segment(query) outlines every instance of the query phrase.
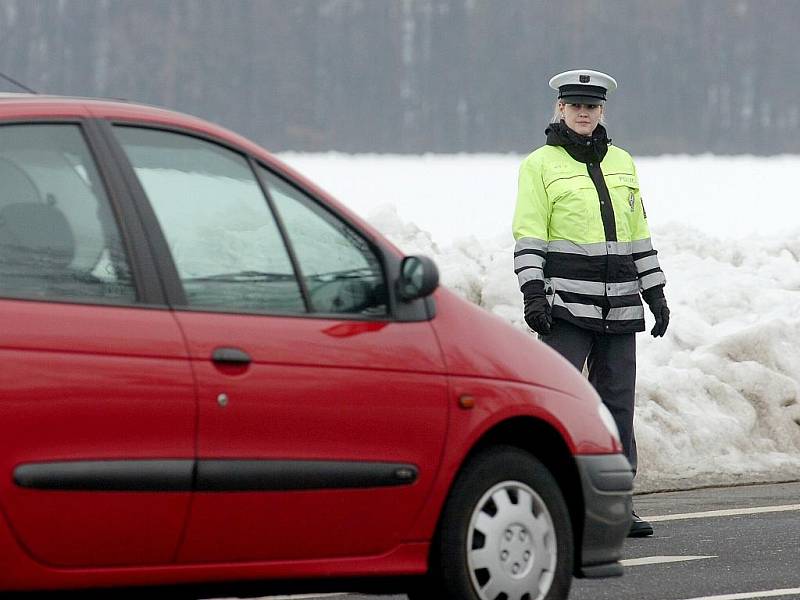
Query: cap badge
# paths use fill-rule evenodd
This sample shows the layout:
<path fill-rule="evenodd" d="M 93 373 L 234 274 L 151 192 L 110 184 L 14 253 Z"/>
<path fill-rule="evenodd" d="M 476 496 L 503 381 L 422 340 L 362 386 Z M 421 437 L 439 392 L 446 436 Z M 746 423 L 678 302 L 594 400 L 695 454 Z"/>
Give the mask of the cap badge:
<path fill-rule="evenodd" d="M 579 78 L 580 83 L 588 83 L 590 80 L 590 76 L 588 75 L 580 75 Z"/>

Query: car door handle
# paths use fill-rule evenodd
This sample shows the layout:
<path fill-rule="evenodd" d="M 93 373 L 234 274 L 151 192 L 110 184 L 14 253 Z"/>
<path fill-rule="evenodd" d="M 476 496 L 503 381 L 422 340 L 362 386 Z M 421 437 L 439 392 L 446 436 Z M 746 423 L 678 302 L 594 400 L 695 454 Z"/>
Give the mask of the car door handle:
<path fill-rule="evenodd" d="M 238 348 L 225 347 L 214 348 L 212 355 L 212 359 L 215 363 L 238 364 L 244 365 L 251 363 L 251 358 L 248 353 Z"/>

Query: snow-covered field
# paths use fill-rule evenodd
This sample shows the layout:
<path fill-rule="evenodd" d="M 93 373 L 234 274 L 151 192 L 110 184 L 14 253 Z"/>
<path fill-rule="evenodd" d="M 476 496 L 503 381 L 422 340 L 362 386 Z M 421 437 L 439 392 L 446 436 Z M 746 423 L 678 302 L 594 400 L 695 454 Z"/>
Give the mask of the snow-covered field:
<path fill-rule="evenodd" d="M 654 340 L 647 334 L 638 335 L 637 436 L 640 454 L 638 491 L 717 484 L 800 479 L 800 194 L 796 179 L 800 169 L 800 157 L 755 158 L 749 157 L 678 156 L 638 159 L 637 166 L 652 235 L 668 281 L 666 293 L 673 316 L 666 338 Z M 521 296 L 512 269 L 513 240 L 509 231 L 516 191 L 516 174 L 521 155 L 416 156 L 320 155 L 286 153 L 280 157 L 371 222 L 407 253 L 426 253 L 438 262 L 443 283 L 522 329 Z"/>

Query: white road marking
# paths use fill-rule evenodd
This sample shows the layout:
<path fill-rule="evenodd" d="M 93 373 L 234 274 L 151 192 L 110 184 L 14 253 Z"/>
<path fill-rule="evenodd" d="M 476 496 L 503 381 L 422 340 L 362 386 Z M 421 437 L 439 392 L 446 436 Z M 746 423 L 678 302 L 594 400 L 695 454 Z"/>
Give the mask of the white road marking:
<path fill-rule="evenodd" d="M 336 593 L 328 593 L 326 594 L 311 594 L 283 596 L 273 596 L 265 597 L 265 600 L 291 600 L 314 599 L 318 598 L 339 597 L 344 597 L 348 594 Z"/>
<path fill-rule="evenodd" d="M 786 505 L 755 507 L 747 508 L 716 510 L 691 513 L 684 513 L 643 517 L 644 520 L 651 522 L 662 522 L 667 521 L 731 516 L 792 511 L 800 511 L 800 504 L 794 504 L 790 505 Z"/>
<path fill-rule="evenodd" d="M 323 594 L 310 594 L 292 595 L 270 596 L 265 596 L 257 600 L 303 600 L 308 599 L 329 598 L 333 597 L 344 598 L 349 594 L 337 593 L 325 593 Z M 224 598 L 219 600 L 238 600 L 235 598 Z"/>
<path fill-rule="evenodd" d="M 686 600 L 744 600 L 758 598 L 764 598 L 795 595 L 800 594 L 800 588 L 792 588 L 788 589 L 780 589 L 763 591 L 739 593 L 691 598 Z"/>
<path fill-rule="evenodd" d="M 652 556 L 648 557 L 645 557 L 633 559 L 624 559 L 619 562 L 624 566 L 638 566 L 655 564 L 670 563 L 686 561 L 699 560 L 713 558 L 717 558 L 717 556 Z"/>

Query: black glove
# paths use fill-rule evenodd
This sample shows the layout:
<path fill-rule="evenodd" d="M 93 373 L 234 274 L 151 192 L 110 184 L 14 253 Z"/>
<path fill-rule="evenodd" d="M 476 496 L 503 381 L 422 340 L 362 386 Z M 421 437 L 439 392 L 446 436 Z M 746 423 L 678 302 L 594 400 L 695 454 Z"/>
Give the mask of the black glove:
<path fill-rule="evenodd" d="M 540 335 L 546 335 L 550 333 L 552 324 L 551 307 L 547 300 L 544 288 L 544 282 L 540 280 L 536 280 L 528 282 L 522 286 L 522 290 L 524 297 L 524 318 L 529 327 Z"/>
<path fill-rule="evenodd" d="M 652 337 L 663 337 L 669 324 L 670 311 L 663 291 L 663 284 L 643 291 L 642 295 L 654 316 L 655 320 L 655 324 L 651 332 Z"/>

